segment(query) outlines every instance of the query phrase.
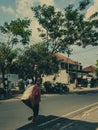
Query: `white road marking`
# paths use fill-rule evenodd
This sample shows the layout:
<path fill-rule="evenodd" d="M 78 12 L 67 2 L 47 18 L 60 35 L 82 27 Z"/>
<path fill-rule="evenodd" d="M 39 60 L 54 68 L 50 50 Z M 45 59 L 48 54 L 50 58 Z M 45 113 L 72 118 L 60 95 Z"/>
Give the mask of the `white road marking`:
<path fill-rule="evenodd" d="M 63 117 L 66 117 L 76 113 L 77 112 L 81 111 L 90 107 L 93 107 L 94 105 L 98 105 L 98 102 L 91 104 L 85 107 L 79 109 L 66 114 L 61 116 L 61 117 L 56 118 L 52 120 L 46 122 L 39 125 L 38 126 L 40 127 L 46 125 L 59 119 Z M 69 124 L 71 124 L 70 122 Z"/>
<path fill-rule="evenodd" d="M 72 122 L 67 125 L 60 128 L 60 130 L 62 130 L 72 125 L 74 125 L 72 124 L 78 121 L 74 121 Z"/>

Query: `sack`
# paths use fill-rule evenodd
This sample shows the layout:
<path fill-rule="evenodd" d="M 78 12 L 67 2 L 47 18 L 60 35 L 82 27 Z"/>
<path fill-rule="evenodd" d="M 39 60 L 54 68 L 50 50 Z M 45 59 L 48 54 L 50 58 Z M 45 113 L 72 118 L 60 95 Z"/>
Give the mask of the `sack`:
<path fill-rule="evenodd" d="M 21 101 L 27 106 L 32 109 L 32 104 L 30 100 L 30 96 L 33 90 L 34 86 L 34 85 L 30 86 L 24 91 L 24 92 L 21 98 Z"/>
<path fill-rule="evenodd" d="M 27 106 L 32 109 L 33 107 L 31 101 L 28 99 L 23 100 L 25 99 L 20 100 Z"/>
<path fill-rule="evenodd" d="M 21 98 L 21 100 L 24 100 L 29 99 L 30 96 L 33 90 L 34 86 L 34 85 L 30 86 L 24 91 L 24 92 Z"/>

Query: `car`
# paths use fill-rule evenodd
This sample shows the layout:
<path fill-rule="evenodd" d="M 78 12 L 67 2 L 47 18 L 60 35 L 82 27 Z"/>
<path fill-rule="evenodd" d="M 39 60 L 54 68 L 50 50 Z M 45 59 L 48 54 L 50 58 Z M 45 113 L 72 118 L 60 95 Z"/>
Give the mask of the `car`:
<path fill-rule="evenodd" d="M 5 99 L 6 95 L 6 92 L 4 88 L 0 88 L 0 100 L 1 100 Z"/>

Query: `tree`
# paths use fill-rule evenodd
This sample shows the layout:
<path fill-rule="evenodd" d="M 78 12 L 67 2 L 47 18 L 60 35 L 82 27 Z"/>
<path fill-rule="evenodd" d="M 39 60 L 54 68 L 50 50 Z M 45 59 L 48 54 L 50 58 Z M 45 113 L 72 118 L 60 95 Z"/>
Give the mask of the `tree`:
<path fill-rule="evenodd" d="M 93 44 L 91 45 L 96 46 L 98 45 L 98 22 L 97 15 L 98 17 L 98 12 L 96 12 L 90 16 L 89 19 L 94 30 L 93 37 L 91 37 Z"/>
<path fill-rule="evenodd" d="M 26 77 L 31 78 L 33 77 L 34 68 L 36 63 L 35 64 L 36 57 L 37 59 L 36 54 L 31 47 L 29 48 L 28 46 L 25 50 L 24 49 L 22 53 L 21 51 L 21 53 L 18 57 L 18 58 L 16 62 L 18 66 L 18 71 L 19 77 L 25 79 Z"/>
<path fill-rule="evenodd" d="M 18 72 L 21 78 L 25 79 L 26 75 L 27 77 L 32 79 L 33 82 L 35 78 L 36 79 L 37 76 L 41 76 L 43 74 L 50 74 L 58 71 L 58 65 L 59 61 L 57 60 L 55 56 L 50 57 L 45 48 L 44 44 L 40 43 L 39 44 L 35 44 L 25 49 L 22 54 L 18 57 L 18 62 L 17 60 L 18 68 L 19 72 Z"/>
<path fill-rule="evenodd" d="M 48 51 L 50 51 L 52 54 L 57 52 L 62 51 L 66 48 L 66 42 L 65 44 L 63 36 L 64 20 L 64 16 L 61 11 L 55 11 L 55 8 L 52 6 L 48 6 L 48 7 L 45 5 L 41 6 L 33 7 L 32 10 L 34 11 L 35 15 L 35 16 L 38 20 L 39 24 L 41 25 L 43 29 L 40 28 L 39 30 L 40 32 L 40 37 L 42 37 L 46 47 Z"/>
<path fill-rule="evenodd" d="M 36 66 L 37 64 L 38 73 L 40 74 L 45 73 L 43 74 L 49 75 L 49 74 L 58 72 L 58 66 L 59 62 L 57 58 L 56 59 L 55 55 L 51 55 L 51 53 L 47 51 L 46 46 L 45 47 L 43 43 L 41 43 L 39 44 L 33 45 L 33 49 L 36 53 L 37 55 Z"/>
<path fill-rule="evenodd" d="M 28 29 L 28 28 L 30 24 L 30 20 L 25 20 L 27 19 L 22 20 L 18 18 L 17 20 L 12 21 L 9 23 L 5 22 L 3 26 L 0 26 L 0 30 L 2 34 L 3 33 L 6 37 L 7 35 L 6 41 L 7 45 L 11 47 L 13 47 L 14 44 L 15 46 L 18 42 L 18 44 L 21 43 L 24 45 L 29 44 L 29 39 L 31 34 L 31 30 Z"/>
<path fill-rule="evenodd" d="M 97 33 L 98 27 L 98 19 L 95 18 L 98 16 L 98 12 L 96 12 L 90 16 L 89 19 L 91 22 L 93 26 L 96 30 L 95 34 L 94 35 L 94 36 L 96 40 L 97 41 L 92 44 L 95 46 L 97 46 L 98 44 L 98 31 Z M 96 60 L 96 65 L 97 67 L 95 73 L 96 71 L 96 75 L 98 78 L 98 60 Z"/>
<path fill-rule="evenodd" d="M 90 0 L 82 0 L 79 5 L 79 10 L 83 10 L 88 6 L 86 5 L 90 4 Z"/>
<path fill-rule="evenodd" d="M 55 6 L 45 6 L 47 5 L 32 7 L 32 12 L 33 10 L 35 14 L 35 18 L 37 18 L 38 22 L 43 27 L 39 29 L 40 33 L 40 37 L 42 37 L 49 51 L 51 51 L 52 54 L 58 52 L 64 52 L 68 49 L 70 45 L 78 45 L 84 47 L 85 47 L 88 45 L 97 45 L 98 33 L 96 29 L 94 27 L 94 21 L 87 20 L 85 19 L 85 15 L 83 12 L 83 11 L 89 4 L 90 3 L 89 0 L 85 0 L 81 1 L 78 8 L 74 8 L 74 6 L 72 5 L 70 5 L 61 12 L 62 11 L 55 11 L 57 10 L 53 7 Z"/>
<path fill-rule="evenodd" d="M 5 73 L 8 72 L 8 69 L 12 63 L 14 59 L 17 55 L 17 51 L 13 50 L 12 50 L 5 44 L 0 42 L 0 71 L 2 75 L 3 85 L 5 88 Z"/>
<path fill-rule="evenodd" d="M 5 40 L 3 44 L 3 42 L 0 42 L 0 68 L 2 76 L 3 82 L 4 87 L 5 87 L 5 83 L 4 79 L 5 77 L 5 73 L 7 73 L 7 71 L 13 62 L 14 58 L 16 58 L 16 54 L 17 54 L 15 50 L 14 51 L 13 46 L 20 43 L 24 45 L 29 44 L 29 40 L 31 33 L 31 32 L 28 28 L 30 24 L 30 20 L 25 20 L 27 19 L 21 20 L 22 19 L 19 19 L 12 21 L 9 23 L 5 22 L 3 26 L 0 26 L 0 30 L 2 34 L 3 33 L 5 36 Z M 2 41 L 2 39 L 0 40 Z"/>
<path fill-rule="evenodd" d="M 97 59 L 96 64 L 97 67 L 95 71 L 96 73 L 97 78 L 98 76 L 98 61 Z"/>

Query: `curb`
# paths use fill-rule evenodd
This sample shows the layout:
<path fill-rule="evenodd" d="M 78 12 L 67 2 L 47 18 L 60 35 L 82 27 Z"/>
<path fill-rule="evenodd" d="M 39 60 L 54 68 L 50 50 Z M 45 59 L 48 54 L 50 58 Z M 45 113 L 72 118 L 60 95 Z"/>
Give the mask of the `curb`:
<path fill-rule="evenodd" d="M 0 100 L 0 103 L 12 102 L 20 100 L 20 98 L 10 98 L 12 99 Z"/>
<path fill-rule="evenodd" d="M 68 92 L 71 93 L 80 93 L 85 92 L 83 93 L 92 92 L 98 92 L 98 88 L 89 88 L 91 89 L 87 88 L 89 89 L 82 88 L 84 89 L 79 89 Z"/>
<path fill-rule="evenodd" d="M 97 92 L 98 94 L 98 88 L 91 88 L 87 89 L 79 89 L 71 91 L 68 92 L 63 95 L 68 94 L 76 93 L 80 94 L 85 93 L 83 94 L 91 92 Z M 17 97 L 15 97 L 8 99 L 0 100 L 0 103 L 5 102 L 16 100 L 20 100 L 21 99 L 21 95 L 23 94 L 18 95 Z M 43 94 L 41 95 L 45 97 L 50 96 L 54 96 L 61 95 L 63 94 Z"/>

